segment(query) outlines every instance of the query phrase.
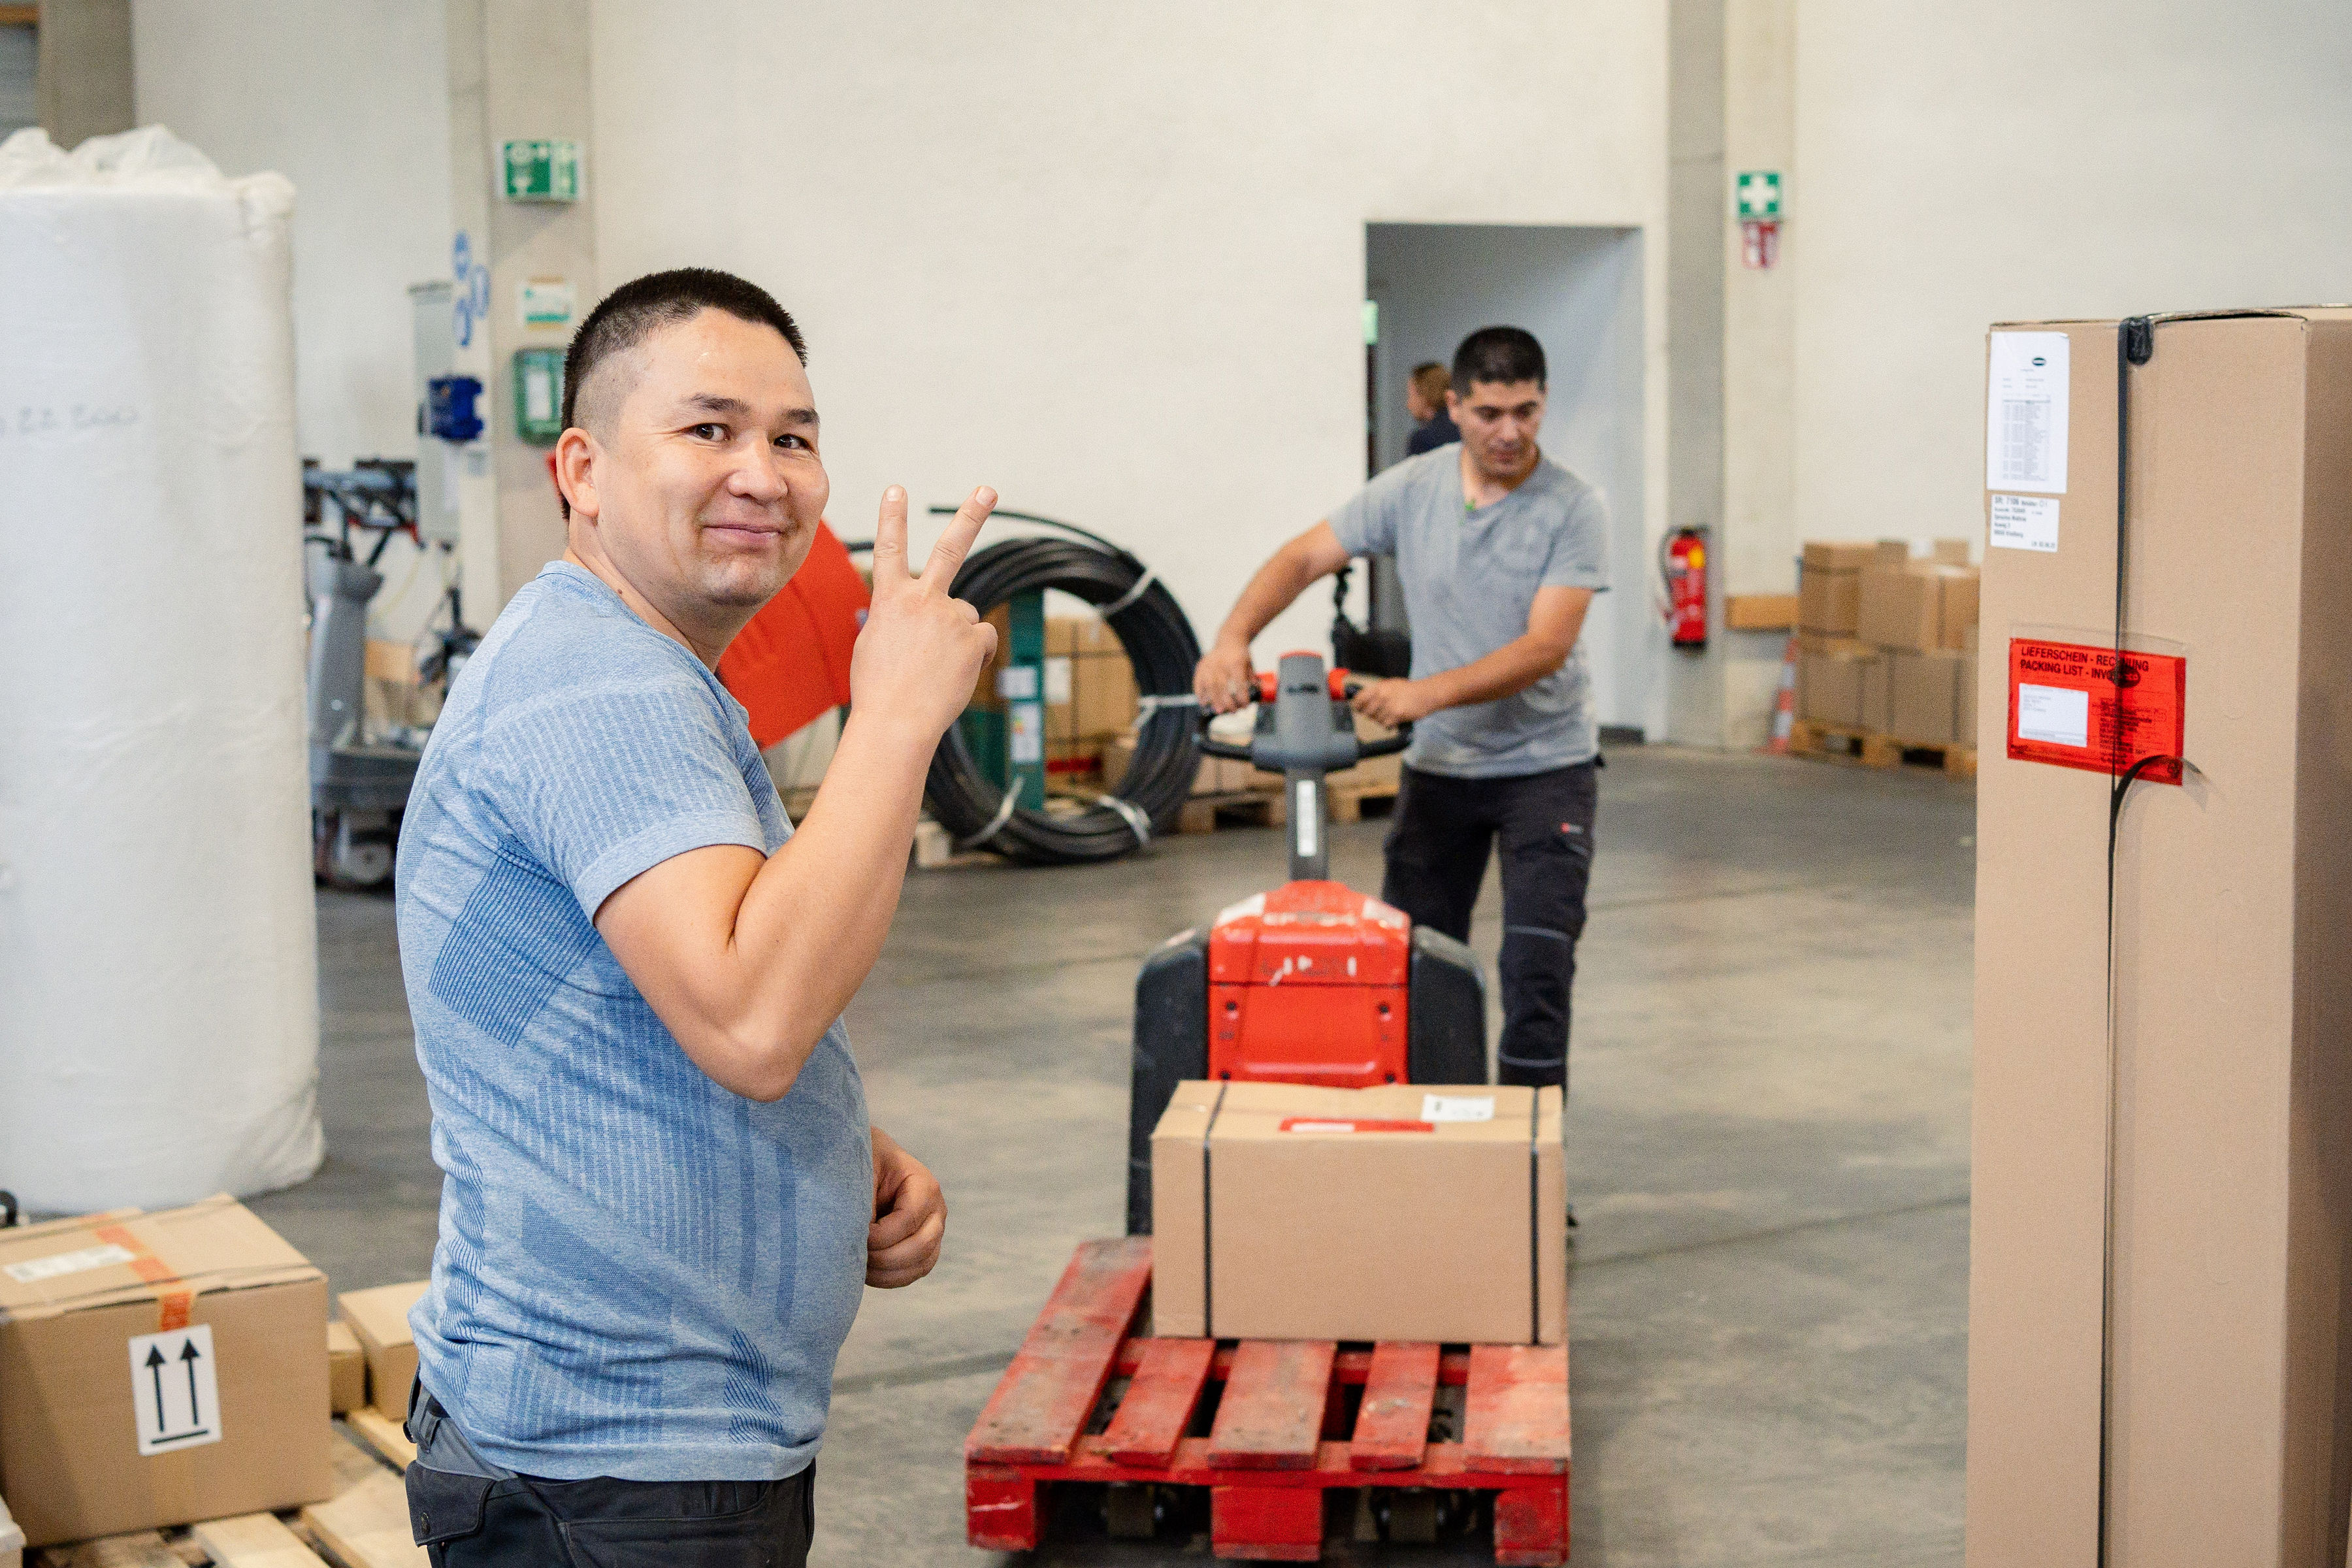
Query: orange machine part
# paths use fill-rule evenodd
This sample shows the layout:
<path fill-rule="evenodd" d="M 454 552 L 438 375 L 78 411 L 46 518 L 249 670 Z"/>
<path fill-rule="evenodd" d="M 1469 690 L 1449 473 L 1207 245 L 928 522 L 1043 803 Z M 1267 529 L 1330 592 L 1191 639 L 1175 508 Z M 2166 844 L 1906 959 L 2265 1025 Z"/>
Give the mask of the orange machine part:
<path fill-rule="evenodd" d="M 1210 1077 L 1356 1087 L 1406 1080 L 1407 1074 L 1407 989 L 1411 952 L 1410 921 L 1401 911 L 1334 881 L 1298 881 L 1223 910 L 1213 927 L 1209 945 Z"/>
<path fill-rule="evenodd" d="M 749 726 L 755 742 L 764 750 L 850 698 L 849 671 L 852 648 L 870 603 L 870 594 L 839 539 L 821 522 L 806 560 L 787 584 L 748 624 L 722 655 L 717 672 L 725 686 L 750 712 Z"/>

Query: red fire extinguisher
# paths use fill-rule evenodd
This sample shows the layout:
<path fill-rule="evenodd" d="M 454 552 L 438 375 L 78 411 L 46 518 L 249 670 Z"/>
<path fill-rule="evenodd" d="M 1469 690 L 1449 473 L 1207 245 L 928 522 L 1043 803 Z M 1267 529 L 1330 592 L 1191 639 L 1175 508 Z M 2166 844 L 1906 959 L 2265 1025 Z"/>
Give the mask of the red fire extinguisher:
<path fill-rule="evenodd" d="M 1663 542 L 1660 563 L 1668 598 L 1664 612 L 1673 647 L 1703 649 L 1707 637 L 1707 598 L 1706 560 L 1706 529 L 1687 525 L 1677 530 Z"/>

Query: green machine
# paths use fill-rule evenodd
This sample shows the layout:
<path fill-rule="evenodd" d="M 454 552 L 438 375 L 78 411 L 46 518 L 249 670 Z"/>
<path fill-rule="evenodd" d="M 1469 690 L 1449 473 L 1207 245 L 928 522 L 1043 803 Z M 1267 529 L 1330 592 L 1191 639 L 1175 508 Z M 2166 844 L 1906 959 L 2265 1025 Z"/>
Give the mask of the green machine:
<path fill-rule="evenodd" d="M 1014 595 L 1005 605 L 1008 662 L 998 670 L 994 706 L 970 706 L 959 721 L 963 741 L 982 774 L 1013 795 L 1018 809 L 1044 809 L 1047 772 L 1045 752 L 1045 616 L 1042 591 Z"/>

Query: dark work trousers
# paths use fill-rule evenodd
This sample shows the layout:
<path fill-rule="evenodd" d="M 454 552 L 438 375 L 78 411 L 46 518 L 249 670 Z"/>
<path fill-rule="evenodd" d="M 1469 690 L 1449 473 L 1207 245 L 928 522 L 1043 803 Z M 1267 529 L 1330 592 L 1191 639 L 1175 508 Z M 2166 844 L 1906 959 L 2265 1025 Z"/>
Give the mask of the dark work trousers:
<path fill-rule="evenodd" d="M 1498 967 L 1505 1022 L 1497 1051 L 1498 1082 L 1520 1085 L 1565 1085 L 1576 945 L 1584 928 L 1597 805 L 1597 763 L 1589 763 L 1506 779 L 1464 779 L 1406 769 L 1385 848 L 1387 867 L 1381 898 L 1415 921 L 1465 942 L 1492 845 L 1499 843 L 1504 921 Z"/>
<path fill-rule="evenodd" d="M 435 1568 L 804 1568 L 813 1536 L 813 1467 L 775 1481 L 651 1482 L 614 1479 L 552 1480 L 520 1475 L 501 1479 L 436 1470 L 419 1463 L 409 1466 L 406 1481 L 415 1539 L 425 1548 Z"/>

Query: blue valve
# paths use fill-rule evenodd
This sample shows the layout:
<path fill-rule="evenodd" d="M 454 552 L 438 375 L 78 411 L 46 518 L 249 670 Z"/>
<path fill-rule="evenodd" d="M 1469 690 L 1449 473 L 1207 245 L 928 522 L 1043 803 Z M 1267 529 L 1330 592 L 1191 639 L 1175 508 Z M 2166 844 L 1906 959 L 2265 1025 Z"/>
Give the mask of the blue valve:
<path fill-rule="evenodd" d="M 428 383 L 428 430 L 433 437 L 450 443 L 467 443 L 479 437 L 486 427 L 475 406 L 484 389 L 480 381 L 471 375 L 449 375 L 432 378 Z"/>

